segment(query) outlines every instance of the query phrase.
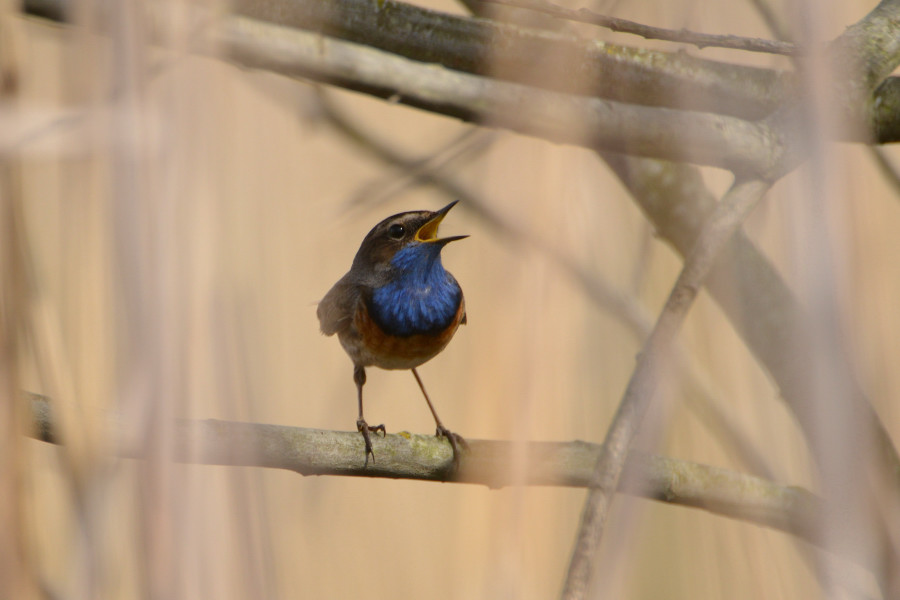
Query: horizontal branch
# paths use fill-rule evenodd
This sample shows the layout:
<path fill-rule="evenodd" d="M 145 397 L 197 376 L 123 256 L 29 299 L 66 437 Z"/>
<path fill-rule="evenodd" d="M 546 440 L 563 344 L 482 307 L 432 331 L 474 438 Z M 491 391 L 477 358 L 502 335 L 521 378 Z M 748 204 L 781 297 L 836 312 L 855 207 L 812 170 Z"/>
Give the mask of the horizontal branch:
<path fill-rule="evenodd" d="M 567 33 L 529 28 L 482 18 L 451 15 L 396 1 L 344 0 L 235 0 L 232 8 L 239 14 L 316 35 L 320 39 L 335 38 L 382 50 L 384 54 L 464 73 L 487 75 L 493 80 L 523 84 L 535 88 L 583 97 L 599 98 L 648 107 L 666 107 L 680 110 L 660 118 L 672 119 L 686 112 L 705 112 L 754 120 L 770 115 L 790 100 L 794 74 L 787 71 L 757 68 L 697 58 L 681 52 L 668 52 L 608 44 Z M 886 143 L 900 141 L 900 78 L 889 76 L 865 106 L 844 102 L 850 121 L 864 126 L 842 129 L 840 141 Z M 54 20 L 65 21 L 71 0 L 23 0 L 25 12 Z M 334 80 L 330 82 L 385 98 L 370 83 Z M 272 64 L 266 67 L 261 60 L 257 67 L 282 72 Z M 146 6 L 148 13 L 160 14 L 161 8 Z M 435 103 L 418 106 L 433 111 Z M 535 69 L 537 58 L 546 68 Z M 605 145 L 608 150 L 625 151 Z"/>
<path fill-rule="evenodd" d="M 729 64 L 678 53 L 635 48 L 583 38 L 570 32 L 530 28 L 491 19 L 453 15 L 397 1 L 380 3 L 369 0 L 235 0 L 232 5 L 235 12 L 252 18 L 323 33 L 329 36 L 365 45 L 419 61 L 437 64 L 459 71 L 490 76 L 553 91 L 585 95 L 638 104 L 676 108 L 688 105 L 692 110 L 707 111 L 753 119 L 763 117 L 775 108 L 784 91 L 785 73 L 767 69 Z M 548 60 L 557 65 L 571 76 L 559 77 L 548 73 Z"/>
<path fill-rule="evenodd" d="M 184 463 L 285 469 L 305 475 L 331 475 L 423 480 L 486 485 L 492 489 L 518 485 L 587 487 L 602 446 L 583 442 L 516 442 L 469 440 L 469 450 L 464 453 L 458 473 L 452 473 L 452 451 L 447 441 L 428 435 L 403 433 L 373 437 L 375 461 L 366 466 L 362 438 L 357 432 L 342 432 L 264 424 L 210 420 L 178 420 L 173 428 L 174 459 Z M 814 526 L 820 513 L 821 500 L 802 488 L 787 486 L 721 468 L 664 457 L 633 453 L 627 463 L 627 474 L 620 491 L 632 495 L 706 510 L 715 514 L 791 533 L 820 544 Z M 51 400 L 37 394 L 25 394 L 33 419 L 32 437 L 51 443 L 64 443 L 57 432 Z M 141 458 L 147 451 L 131 440 L 109 445 L 123 458 Z M 114 420 L 109 420 L 109 435 L 122 437 L 122 427 Z M 525 470 L 513 467 L 525 463 Z"/>
<path fill-rule="evenodd" d="M 682 52 L 670 52 L 610 44 L 564 32 L 530 28 L 489 19 L 451 15 L 397 1 L 377 2 L 366 0 L 235 0 L 232 5 L 236 13 L 294 28 L 300 28 L 376 48 L 417 61 L 442 65 L 454 70 L 485 75 L 548 90 L 642 105 L 713 113 L 757 120 L 797 101 L 792 95 L 797 84 L 793 72 L 760 68 L 699 58 Z M 840 141 L 889 143 L 899 141 L 900 119 L 900 79 L 888 76 L 898 60 L 898 9 L 893 1 L 883 0 L 876 8 L 836 40 L 832 52 L 854 61 L 858 56 L 865 85 L 839 77 L 834 92 L 850 126 L 840 131 Z M 877 97 L 870 92 L 884 80 Z"/>
<path fill-rule="evenodd" d="M 779 105 L 790 77 L 789 73 L 698 58 L 683 53 L 658 51 L 604 43 L 565 32 L 529 28 L 484 18 L 453 15 L 394 0 L 384 2 L 369 0 L 234 0 L 228 4 L 237 15 L 304 30 L 363 45 L 420 62 L 438 64 L 457 71 L 484 75 L 559 92 L 571 93 L 651 106 L 684 107 L 753 119 L 767 115 Z M 55 20 L 65 20 L 71 0 L 23 0 L 26 12 Z M 535 67 L 549 60 L 574 77 L 548 77 L 548 69 Z"/>
<path fill-rule="evenodd" d="M 472 122 L 503 128 L 557 142 L 663 159 L 690 162 L 765 175 L 777 167 L 778 150 L 770 145 L 774 138 L 764 126 L 737 118 L 714 114 L 634 105 L 531 88 L 524 85 L 491 79 L 407 59 L 372 48 L 246 18 L 229 17 L 209 33 L 214 45 L 224 50 L 231 60 L 246 66 L 324 82 Z"/>

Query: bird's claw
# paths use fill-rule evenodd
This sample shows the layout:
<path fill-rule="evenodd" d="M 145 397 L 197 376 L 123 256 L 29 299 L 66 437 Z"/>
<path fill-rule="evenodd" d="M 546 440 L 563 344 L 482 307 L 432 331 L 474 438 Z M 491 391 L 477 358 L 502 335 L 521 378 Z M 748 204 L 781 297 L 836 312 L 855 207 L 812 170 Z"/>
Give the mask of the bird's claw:
<path fill-rule="evenodd" d="M 442 426 L 438 426 L 436 430 L 436 438 L 445 437 L 449 442 L 453 452 L 453 465 L 454 471 L 458 470 L 460 462 L 461 449 L 468 450 L 469 446 L 463 437 L 458 434 L 454 433 Z"/>
<path fill-rule="evenodd" d="M 386 435 L 386 430 L 384 424 L 382 424 L 375 426 L 369 426 L 364 419 L 358 419 L 357 424 L 358 431 L 363 435 L 365 446 L 365 462 L 364 467 L 367 467 L 370 454 L 374 463 L 375 459 L 370 436 L 370 432 L 376 433 L 380 431 L 383 437 Z"/>

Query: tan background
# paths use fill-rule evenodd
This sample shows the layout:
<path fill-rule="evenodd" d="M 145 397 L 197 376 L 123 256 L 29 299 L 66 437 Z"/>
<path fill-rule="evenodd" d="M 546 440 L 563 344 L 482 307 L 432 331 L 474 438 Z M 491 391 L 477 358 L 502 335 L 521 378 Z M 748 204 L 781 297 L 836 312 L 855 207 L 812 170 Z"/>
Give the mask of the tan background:
<path fill-rule="evenodd" d="M 140 431 L 154 409 L 165 415 L 245 420 L 350 431 L 357 416 L 350 364 L 336 340 L 319 335 L 314 304 L 345 271 L 366 231 L 394 211 L 440 208 L 451 199 L 431 187 L 375 194 L 404 176 L 369 157 L 323 122 L 310 85 L 186 54 L 178 36 L 163 54 L 129 34 L 118 44 L 17 17 L 9 22 L 22 75 L 22 108 L 48 123 L 23 148 L 21 196 L 36 287 L 31 303 L 31 343 L 23 367 L 24 388 L 49 394 L 63 407 L 66 431 L 81 442 L 66 450 L 32 441 L 25 443 L 25 531 L 31 563 L 50 588 L 67 598 L 134 598 L 142 595 L 142 565 L 163 564 L 173 569 L 157 574 L 169 598 L 549 598 L 559 591 L 584 496 L 583 490 L 531 488 L 493 490 L 467 485 L 301 476 L 286 472 L 164 465 L 158 472 L 104 456 L 105 438 L 88 424 L 95 410 L 116 409 Z M 472 236 L 447 248 L 443 259 L 465 290 L 469 319 L 446 351 L 420 370 L 445 424 L 468 438 L 601 441 L 640 348 L 626 328 L 595 305 L 538 250 L 501 239 L 461 204 L 448 216 L 441 231 Z M 652 233 L 623 188 L 591 152 L 502 133 L 484 156 L 444 169 L 497 211 L 634 296 L 648 311 L 658 311 L 681 263 Z M 818 593 L 812 568 L 788 536 L 683 508 L 627 498 L 617 501 L 603 549 L 604 570 L 598 588 L 609 598 L 807 598 Z M 896 440 L 900 438 L 898 268 L 900 205 L 861 146 L 834 147 L 840 171 L 825 207 L 831 223 L 843 318 L 859 376 Z M 685 327 L 682 337 L 719 391 L 720 408 L 738 422 L 783 483 L 813 485 L 802 439 L 772 386 L 709 298 L 702 294 Z M 469 126 L 340 91 L 328 93 L 364 129 L 424 157 Z M 766 37 L 762 23 L 744 2 L 682 2 L 600 5 L 600 10 L 662 26 Z M 674 392 L 659 401 L 642 447 L 668 455 L 739 469 Z M 432 420 L 410 374 L 369 369 L 366 413 L 370 423 L 385 423 L 390 431 L 432 432 Z M 806 189 L 801 174 L 779 183 L 746 227 L 789 280 L 799 267 L 791 255 L 790 233 L 801 216 L 791 202 Z M 134 292 L 145 304 L 155 342 L 147 342 L 126 309 Z M 872 3 L 855 2 L 834 13 L 832 34 L 863 15 Z M 122 64 L 137 78 L 129 94 L 107 101 Z M 702 56 L 783 66 L 775 59 L 706 50 Z M 726 173 L 707 171 L 709 184 L 720 194 L 730 182 Z M 641 45 L 642 39 L 600 34 L 622 43 Z M 123 214 L 142 234 L 123 228 Z M 134 175 L 121 171 L 136 156 Z"/>

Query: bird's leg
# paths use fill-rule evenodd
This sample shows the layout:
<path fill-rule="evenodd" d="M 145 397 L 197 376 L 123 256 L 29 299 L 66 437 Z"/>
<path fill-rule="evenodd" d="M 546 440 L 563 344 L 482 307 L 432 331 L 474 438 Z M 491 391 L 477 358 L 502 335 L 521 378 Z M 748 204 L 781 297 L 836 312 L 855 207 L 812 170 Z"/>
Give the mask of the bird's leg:
<path fill-rule="evenodd" d="M 381 431 L 384 436 L 386 432 L 383 424 L 377 426 L 371 427 L 365 421 L 363 415 L 363 409 L 362 390 L 366 380 L 365 368 L 361 366 L 355 366 L 354 371 L 354 381 L 357 387 L 358 395 L 359 416 L 357 422 L 358 431 L 363 435 L 365 443 L 365 466 L 367 466 L 369 457 L 371 454 L 374 463 L 375 459 L 369 433 Z"/>
<path fill-rule="evenodd" d="M 416 369 L 412 368 L 411 370 L 425 398 L 427 404 L 436 422 L 436 437 L 445 437 L 450 443 L 453 453 L 453 460 L 454 468 L 459 468 L 460 446 L 467 449 L 469 444 L 461 436 L 450 431 L 443 425 L 434 408 L 426 391 L 423 383 Z"/>

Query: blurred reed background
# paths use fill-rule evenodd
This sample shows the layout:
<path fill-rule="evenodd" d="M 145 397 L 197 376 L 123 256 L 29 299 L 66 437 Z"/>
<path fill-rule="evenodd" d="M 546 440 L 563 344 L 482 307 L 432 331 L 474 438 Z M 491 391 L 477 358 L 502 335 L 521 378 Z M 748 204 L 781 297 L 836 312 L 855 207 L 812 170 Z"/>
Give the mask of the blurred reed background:
<path fill-rule="evenodd" d="M 630 374 L 640 341 L 620 319 L 594 304 L 546 249 L 550 248 L 632 296 L 634 303 L 655 317 L 682 263 L 654 234 L 616 178 L 592 152 L 462 124 L 457 121 L 196 56 L 176 4 L 162 44 L 150 44 L 136 1 L 120 3 L 112 37 L 17 16 L 8 5 L 2 23 L 3 50 L 20 86 L 5 105 L 8 132 L 27 131 L 5 155 L 4 206 L 17 208 L 27 283 L 4 297 L 18 299 L 24 340 L 7 359 L 8 385 L 49 395 L 61 414 L 62 448 L 15 436 L 3 440 L 7 505 L 21 518 L 4 543 L 21 548 L 21 571 L 3 573 L 18 598 L 549 598 L 559 592 L 585 493 L 579 489 L 516 487 L 494 490 L 469 485 L 303 476 L 288 472 L 173 464 L 169 418 L 230 419 L 352 431 L 357 414 L 351 364 L 336 341 L 319 335 L 314 304 L 346 270 L 367 230 L 390 213 L 440 207 L 452 199 L 443 188 L 411 182 L 409 170 L 388 166 L 334 125 L 334 116 L 415 160 L 449 147 L 466 151 L 438 154 L 436 170 L 528 236 L 503 236 L 472 201 L 462 203 L 442 225 L 444 234 L 472 234 L 446 250 L 443 261 L 465 290 L 469 321 L 443 353 L 420 370 L 443 421 L 466 438 L 601 441 Z M 603 547 L 602 598 L 810 598 L 820 592 L 806 549 L 784 534 L 697 511 L 619 497 Z M 836 262 L 840 316 L 858 374 L 895 440 L 900 440 L 900 371 L 898 193 L 880 176 L 866 147 L 832 147 L 832 186 L 821 204 Z M 802 437 L 772 385 L 711 299 L 701 294 L 681 336 L 725 412 L 763 457 L 777 481 L 813 487 L 814 481 Z M 684 2 L 598 2 L 595 10 L 661 26 L 771 38 L 751 2 Z M 790 282 L 803 271 L 795 233 L 805 226 L 809 176 L 799 171 L 776 185 L 745 228 Z M 696 415 L 674 381 L 653 411 L 640 447 L 661 454 L 744 470 Z M 369 369 L 366 415 L 392 431 L 431 432 L 433 423 L 410 374 Z M 147 462 L 111 458 L 111 439 L 95 417 L 114 410 L 152 453 Z M 829 16 L 829 37 L 864 14 L 873 2 L 847 2 Z M 730 174 L 705 169 L 708 184 L 720 195 L 730 183 Z M 603 31 L 584 32 L 629 45 L 658 45 Z M 748 61 L 746 54 L 709 50 L 703 56 Z M 784 59 L 754 56 L 757 65 L 787 67 Z M 464 10 L 450 1 L 429 4 L 452 13 Z"/>

